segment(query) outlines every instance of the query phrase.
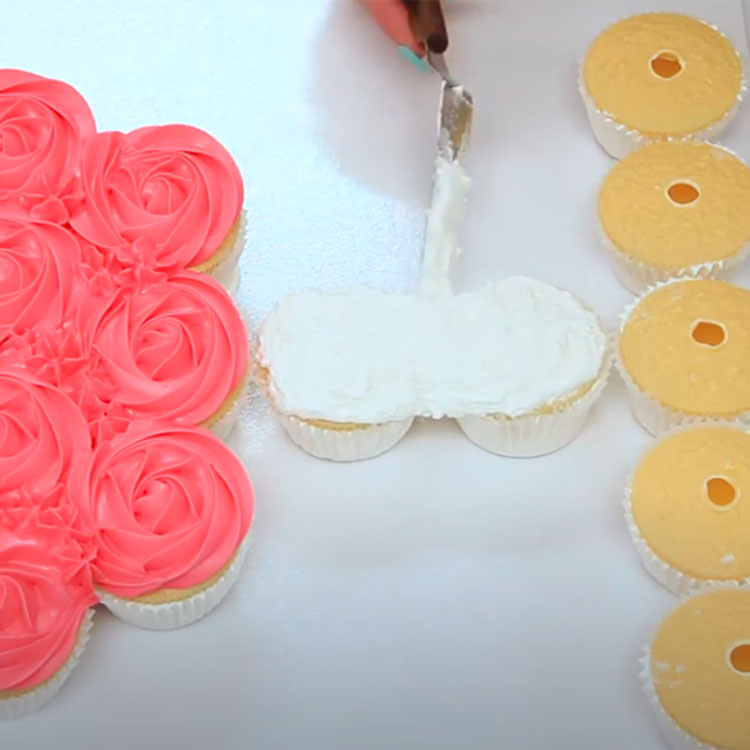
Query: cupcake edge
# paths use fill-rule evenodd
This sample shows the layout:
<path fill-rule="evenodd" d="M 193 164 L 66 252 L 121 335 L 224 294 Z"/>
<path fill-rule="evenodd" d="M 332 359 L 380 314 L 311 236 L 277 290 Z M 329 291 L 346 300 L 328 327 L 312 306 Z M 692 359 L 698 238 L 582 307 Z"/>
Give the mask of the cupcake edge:
<path fill-rule="evenodd" d="M 93 626 L 94 608 L 90 606 L 87 610 L 79 631 L 77 640 L 69 657 L 53 676 L 39 686 L 17 696 L 6 698 L 0 698 L 0 720 L 11 720 L 25 716 L 41 708 L 51 701 L 61 689 L 80 660 L 90 637 L 90 633 Z"/>
<path fill-rule="evenodd" d="M 249 545 L 249 532 L 237 548 L 232 561 L 216 582 L 188 598 L 161 604 L 143 604 L 133 600 L 119 597 L 99 587 L 96 589 L 101 601 L 109 611 L 121 620 L 136 627 L 151 630 L 172 630 L 189 625 L 204 617 L 220 604 L 237 581 L 243 567 Z"/>
<path fill-rule="evenodd" d="M 729 422 L 744 425 L 750 424 L 750 408 L 734 415 L 708 415 L 692 414 L 664 405 L 638 386 L 628 369 L 623 359 L 620 342 L 622 334 L 632 314 L 644 299 L 657 290 L 671 284 L 704 280 L 686 277 L 671 279 L 651 285 L 629 303 L 621 314 L 615 352 L 615 366 L 627 389 L 631 410 L 636 419 L 647 432 L 656 437 L 660 437 L 684 423 L 693 423 L 701 420 L 719 422 Z"/>
<path fill-rule="evenodd" d="M 547 413 L 522 415 L 517 417 L 505 418 L 488 415 L 463 417 L 456 420 L 467 437 L 478 446 L 494 454 L 513 458 L 536 457 L 549 454 L 563 448 L 577 437 L 583 427 L 591 409 L 601 396 L 609 379 L 614 359 L 615 336 L 607 335 L 607 343 L 600 371 L 585 393 L 564 406 L 561 410 Z"/>
<path fill-rule="evenodd" d="M 234 295 L 238 290 L 240 278 L 238 262 L 245 248 L 247 233 L 247 209 L 242 209 L 238 219 L 239 225 L 234 243 L 225 251 L 221 248 L 204 262 L 188 268 L 191 270 L 208 275 L 218 281 L 230 295 Z M 234 225 L 230 231 L 234 230 Z"/>
<path fill-rule="evenodd" d="M 742 78 L 737 97 L 733 105 L 723 117 L 703 130 L 679 136 L 667 136 L 659 138 L 652 138 L 617 121 L 612 115 L 598 108 L 586 86 L 584 76 L 584 67 L 586 55 L 580 60 L 578 68 L 578 89 L 586 110 L 588 118 L 596 139 L 602 148 L 615 159 L 620 159 L 639 148 L 655 141 L 710 141 L 720 134 L 729 124 L 735 116 L 748 91 L 747 82 L 748 65 L 742 54 L 736 50 L 736 46 L 732 43 L 742 66 Z M 718 27 L 703 20 L 698 19 L 725 38 L 728 38 Z M 625 19 L 619 19 L 603 29 L 601 33 L 611 26 Z"/>
<path fill-rule="evenodd" d="M 703 427 L 729 427 L 748 433 L 748 426 L 738 422 L 729 420 L 691 419 L 669 430 L 643 452 L 637 463 L 636 469 L 629 476 L 624 490 L 623 505 L 625 519 L 632 542 L 646 571 L 661 585 L 675 595 L 683 597 L 699 590 L 706 591 L 719 587 L 731 585 L 742 586 L 750 586 L 750 577 L 720 580 L 714 579 L 697 579 L 685 573 L 665 561 L 655 553 L 646 540 L 635 520 L 632 503 L 632 488 L 635 472 L 644 458 L 660 443 L 679 433 Z"/>
<path fill-rule="evenodd" d="M 666 744 L 673 750 L 721 750 L 711 745 L 706 745 L 681 727 L 669 714 L 658 696 L 651 666 L 652 641 L 661 626 L 661 622 L 651 639 L 643 649 L 638 661 L 639 668 L 638 677 L 640 685 L 650 704 L 662 737 Z M 738 588 L 737 584 L 727 582 L 709 586 L 703 586 L 682 597 L 679 606 L 694 597 L 720 589 L 729 589 Z"/>
<path fill-rule="evenodd" d="M 597 212 L 596 220 L 596 231 L 601 245 L 607 252 L 611 260 L 618 280 L 632 294 L 638 295 L 651 286 L 673 280 L 690 278 L 697 279 L 716 279 L 725 280 L 732 276 L 743 265 L 750 255 L 750 242 L 726 258 L 682 267 L 661 267 L 632 257 L 617 246 L 607 233 Z"/>

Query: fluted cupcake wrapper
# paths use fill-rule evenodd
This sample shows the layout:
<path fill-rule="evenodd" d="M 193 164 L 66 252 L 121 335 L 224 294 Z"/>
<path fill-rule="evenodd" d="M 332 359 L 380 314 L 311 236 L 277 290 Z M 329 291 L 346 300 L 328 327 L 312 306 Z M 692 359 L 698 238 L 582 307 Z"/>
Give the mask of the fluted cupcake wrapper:
<path fill-rule="evenodd" d="M 376 457 L 393 447 L 406 435 L 413 422 L 413 418 L 359 427 L 355 429 L 333 430 L 316 426 L 302 419 L 276 412 L 277 418 L 293 442 L 308 453 L 317 458 L 343 462 L 357 461 Z"/>
<path fill-rule="evenodd" d="M 734 118 L 747 92 L 747 64 L 741 56 L 743 68 L 743 78 L 737 98 L 733 106 L 721 119 L 702 130 L 680 136 L 667 136 L 659 138 L 652 138 L 619 122 L 610 114 L 598 108 L 586 87 L 583 74 L 584 60 L 580 61 L 578 75 L 578 88 L 596 139 L 604 150 L 614 158 L 620 159 L 641 147 L 656 141 L 673 141 L 677 142 L 698 141 L 709 141 L 721 134 Z M 719 33 L 723 34 L 717 27 L 707 24 Z"/>
<path fill-rule="evenodd" d="M 226 442 L 230 436 L 238 420 L 248 393 L 250 385 L 250 376 L 246 375 L 229 408 L 222 414 L 220 418 L 212 422 L 210 420 L 206 427 L 221 440 Z"/>
<path fill-rule="evenodd" d="M 696 591 L 733 584 L 744 586 L 750 586 L 750 578 L 727 580 L 697 579 L 669 564 L 656 554 L 646 540 L 635 520 L 632 503 L 632 490 L 633 476 L 631 475 L 626 484 L 623 501 L 625 518 L 634 546 L 645 569 L 655 580 L 671 592 L 678 596 L 684 596 Z M 730 421 L 706 420 L 692 420 L 668 431 L 661 439 L 666 439 L 672 435 L 684 431 L 702 427 L 723 426 L 747 430 L 746 426 Z"/>
<path fill-rule="evenodd" d="M 0 720 L 8 720 L 23 717 L 39 709 L 51 701 L 60 690 L 78 663 L 90 637 L 90 633 L 93 623 L 94 609 L 90 608 L 86 613 L 74 648 L 70 656 L 62 667 L 48 680 L 38 687 L 18 696 L 0 700 Z"/>
<path fill-rule="evenodd" d="M 246 212 L 243 208 L 240 219 L 240 227 L 235 241 L 227 253 L 215 264 L 202 271 L 202 266 L 207 264 L 201 264 L 194 269 L 207 274 L 220 283 L 230 295 L 236 294 L 239 284 L 239 276 L 238 261 L 245 247 L 247 226 L 247 217 Z M 211 264 L 210 257 L 206 263 Z"/>
<path fill-rule="evenodd" d="M 119 597 L 100 588 L 97 592 L 102 603 L 117 617 L 127 623 L 140 628 L 152 630 L 171 630 L 192 624 L 210 613 L 226 596 L 239 577 L 246 556 L 248 545 L 247 536 L 238 548 L 233 560 L 218 580 L 209 587 L 186 599 L 162 604 L 145 604 Z"/>
<path fill-rule="evenodd" d="M 725 750 L 702 742 L 678 725 L 666 710 L 657 693 L 651 663 L 651 642 L 644 647 L 641 657 L 637 660 L 639 668 L 638 675 L 639 683 L 651 706 L 663 739 L 666 745 L 673 750 Z M 703 585 L 699 588 L 682 597 L 682 602 L 720 588 L 738 588 L 737 583 L 728 582 L 711 585 Z"/>
<path fill-rule="evenodd" d="M 602 367 L 596 380 L 585 394 L 558 411 L 518 417 L 488 416 L 469 416 L 456 419 L 459 425 L 469 439 L 479 446 L 493 453 L 509 457 L 534 457 L 551 453 L 562 448 L 573 440 L 580 432 L 592 407 L 600 397 L 608 381 L 614 357 L 614 338 L 609 338 Z"/>
<path fill-rule="evenodd" d="M 750 409 L 734 415 L 708 414 L 692 414 L 668 406 L 660 402 L 638 386 L 623 360 L 618 336 L 615 355 L 615 365 L 627 389 L 630 406 L 635 418 L 650 434 L 659 437 L 686 423 L 694 423 L 701 420 L 710 421 L 731 422 L 743 425 L 750 425 Z M 646 289 L 627 306 L 621 315 L 619 329 L 620 337 L 631 315 L 641 302 L 653 292 L 669 284 L 697 281 L 701 279 L 680 278 L 654 284 Z"/>
<path fill-rule="evenodd" d="M 705 279 L 709 278 L 726 279 L 735 273 L 750 256 L 750 242 L 727 258 L 683 267 L 663 267 L 633 258 L 616 246 L 605 230 L 599 218 L 597 216 L 596 227 L 600 243 L 609 254 L 616 274 L 621 284 L 630 292 L 637 295 L 651 286 L 671 280 L 687 278 Z"/>

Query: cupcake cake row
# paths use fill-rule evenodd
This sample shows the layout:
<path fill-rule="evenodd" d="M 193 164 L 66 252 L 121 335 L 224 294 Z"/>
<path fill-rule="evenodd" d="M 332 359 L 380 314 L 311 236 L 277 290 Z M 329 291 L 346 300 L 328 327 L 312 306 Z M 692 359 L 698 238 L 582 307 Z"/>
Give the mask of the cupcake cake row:
<path fill-rule="evenodd" d="M 249 342 L 243 321 L 227 290 L 236 283 L 236 263 L 244 244 L 243 186 L 239 170 L 226 150 L 207 133 L 184 125 L 143 128 L 128 134 L 97 132 L 92 113 L 82 96 L 67 84 L 20 71 L 0 70 L 0 589 L 0 718 L 14 718 L 40 707 L 56 693 L 73 670 L 89 638 L 94 608 L 99 602 L 132 625 L 155 629 L 180 628 L 206 615 L 226 594 L 242 568 L 253 511 L 253 492 L 243 464 L 221 440 L 232 430 L 248 380 Z"/>

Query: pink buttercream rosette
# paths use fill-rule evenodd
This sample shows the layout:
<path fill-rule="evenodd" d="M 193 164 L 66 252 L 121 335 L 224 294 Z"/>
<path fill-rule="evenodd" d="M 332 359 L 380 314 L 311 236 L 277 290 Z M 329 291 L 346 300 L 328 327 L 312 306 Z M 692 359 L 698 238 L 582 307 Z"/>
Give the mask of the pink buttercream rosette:
<path fill-rule="evenodd" d="M 0 212 L 63 224 L 67 222 L 71 211 L 82 198 L 79 179 L 83 144 L 96 133 L 94 118 L 84 98 L 68 84 L 18 70 L 0 68 Z"/>
<path fill-rule="evenodd" d="M 227 235 L 236 236 L 234 262 L 244 234 L 238 231 L 243 195 L 241 175 L 228 153 L 209 135 L 188 126 L 169 126 L 95 135 L 94 120 L 83 98 L 68 85 L 19 71 L 0 69 L 0 717 L 15 717 L 40 707 L 56 693 L 76 663 L 86 641 L 96 597 L 94 572 L 109 607 L 125 620 L 148 627 L 171 627 L 191 622 L 209 611 L 225 594 L 239 573 L 252 514 L 252 491 L 242 464 L 214 435 L 193 425 L 208 422 L 229 403 L 239 402 L 248 358 L 247 334 L 228 293 L 212 278 L 185 269 L 211 258 Z M 161 586 L 187 591 L 191 595 L 166 607 L 138 607 L 131 599 Z"/>
<path fill-rule="evenodd" d="M 184 625 L 209 612 L 227 592 L 241 566 L 245 540 L 253 515 L 253 492 L 244 467 L 232 451 L 207 430 L 181 428 L 167 422 L 145 421 L 133 423 L 125 433 L 100 446 L 93 455 L 88 492 L 80 496 L 88 502 L 81 512 L 95 530 L 97 553 L 93 564 L 94 578 L 106 605 L 119 616 L 136 625 L 161 629 Z M 189 596 L 175 597 L 168 603 L 138 603 L 138 597 L 166 590 L 189 590 L 195 587 L 203 587 Z"/>

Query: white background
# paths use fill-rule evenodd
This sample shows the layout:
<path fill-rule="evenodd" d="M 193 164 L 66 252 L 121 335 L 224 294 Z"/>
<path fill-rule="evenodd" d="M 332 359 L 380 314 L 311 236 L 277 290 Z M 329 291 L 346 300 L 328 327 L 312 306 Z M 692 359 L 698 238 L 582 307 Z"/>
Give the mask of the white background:
<path fill-rule="evenodd" d="M 619 503 L 626 476 L 651 440 L 634 422 L 615 378 L 577 443 L 543 459 L 513 460 L 492 456 L 469 443 L 452 423 L 421 423 L 388 455 L 353 466 L 312 460 L 289 443 L 257 398 L 247 405 L 238 441 L 258 494 L 253 546 L 242 580 L 218 611 L 189 629 L 164 633 L 139 632 L 100 611 L 83 661 L 54 703 L 29 718 L 0 725 L 0 747 L 29 749 L 382 750 L 653 750 L 662 746 L 636 678 L 638 651 L 676 600 L 643 573 L 628 538 Z M 429 189 L 439 82 L 406 64 L 350 0 L 126 0 L 25 1 L 3 3 L 2 64 L 68 80 L 89 99 L 101 130 L 173 122 L 188 122 L 216 134 L 239 160 L 248 189 L 249 244 L 242 261 L 241 301 L 257 322 L 281 294 L 298 288 L 358 283 L 403 291 L 415 281 L 425 205 Z M 600 29 L 626 14 L 674 7 L 718 23 L 746 54 L 739 0 L 567 0 L 459 0 L 449 5 L 451 71 L 476 95 L 476 125 L 470 168 L 474 181 L 456 287 L 464 290 L 503 275 L 522 272 L 570 289 L 597 308 L 611 326 L 629 297 L 614 278 L 592 230 L 595 193 L 611 162 L 593 141 L 575 86 L 577 60 Z M 750 107 L 745 107 L 722 141 L 750 159 Z"/>

